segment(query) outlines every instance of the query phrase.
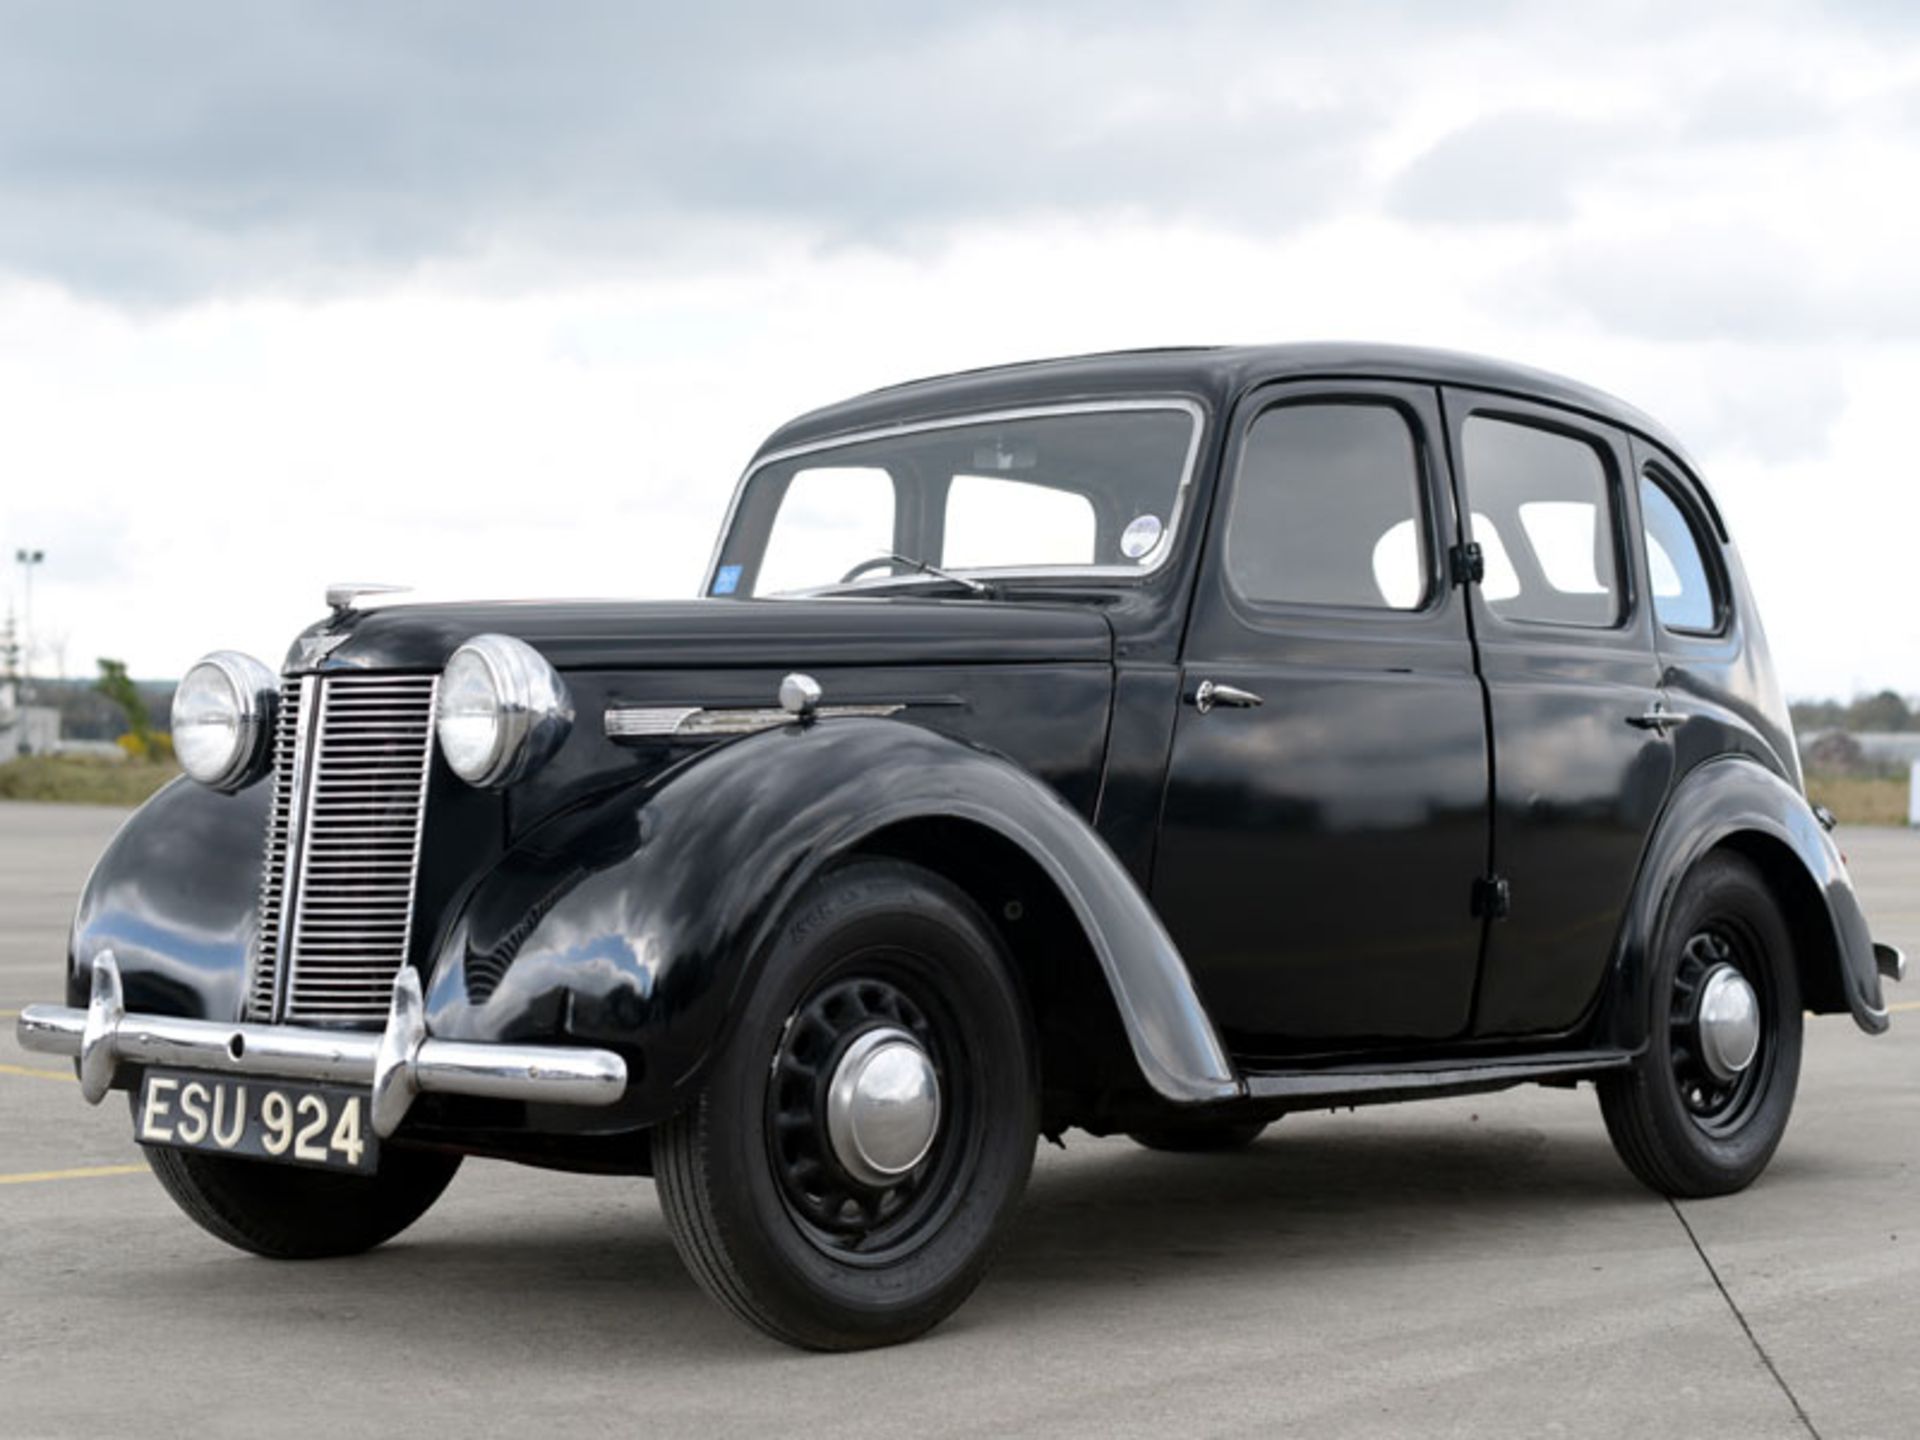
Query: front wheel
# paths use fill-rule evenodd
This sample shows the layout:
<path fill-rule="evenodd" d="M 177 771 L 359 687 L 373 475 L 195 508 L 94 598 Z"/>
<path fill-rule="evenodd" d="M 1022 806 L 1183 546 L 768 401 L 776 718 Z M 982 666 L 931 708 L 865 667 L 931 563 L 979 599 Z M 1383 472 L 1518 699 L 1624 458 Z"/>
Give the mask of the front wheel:
<path fill-rule="evenodd" d="M 1716 852 L 1685 876 L 1660 933 L 1650 969 L 1651 1020 L 1647 1047 L 1631 1069 L 1601 1078 L 1598 1095 L 1611 1140 L 1627 1167 L 1650 1188 L 1673 1197 L 1707 1197 L 1742 1190 L 1765 1168 L 1784 1133 L 1796 1091 L 1803 1037 L 1802 1009 L 1790 931 L 1760 872 L 1741 856 Z"/>
<path fill-rule="evenodd" d="M 274 1259 L 316 1259 L 358 1254 L 389 1240 L 418 1220 L 444 1192 L 460 1165 L 460 1155 L 392 1148 L 382 1155 L 379 1170 L 371 1175 L 339 1174 L 263 1161 L 154 1146 L 145 1150 L 150 1167 L 175 1204 L 206 1231 L 235 1248 Z"/>
<path fill-rule="evenodd" d="M 661 1205 L 678 1249 L 697 1281 L 726 1308 L 779 1340 L 813 1350 L 850 1350 L 906 1341 L 957 1309 L 979 1281 L 1026 1184 L 1037 1138 L 1037 1089 L 1028 1015 L 1004 951 L 987 921 L 963 892 L 929 871 L 893 861 L 861 861 L 831 872 L 808 891 L 786 922 L 730 1037 L 694 1103 L 656 1132 L 654 1154 Z"/>

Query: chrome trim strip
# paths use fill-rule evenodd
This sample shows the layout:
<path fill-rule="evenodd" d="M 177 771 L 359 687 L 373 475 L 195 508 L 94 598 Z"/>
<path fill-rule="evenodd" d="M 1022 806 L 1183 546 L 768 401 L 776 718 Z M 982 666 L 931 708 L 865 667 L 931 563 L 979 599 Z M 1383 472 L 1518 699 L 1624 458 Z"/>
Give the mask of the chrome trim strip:
<path fill-rule="evenodd" d="M 1165 396 L 1065 403 L 969 413 L 850 432 L 769 453 L 752 462 L 736 484 L 712 550 L 698 598 L 710 598 L 725 544 L 731 534 L 745 488 L 762 468 L 811 454 L 887 438 L 976 425 L 1059 416 L 1165 410 L 1184 411 L 1194 421 L 1172 511 L 1154 563 L 1148 566 L 1049 566 L 968 568 L 964 574 L 1000 578 L 1037 577 L 1081 577 L 1139 579 L 1156 572 L 1169 560 L 1188 509 L 1208 416 L 1207 406 L 1189 396 Z M 850 593 L 838 586 L 821 588 Z"/>
<path fill-rule="evenodd" d="M 613 1052 L 592 1048 L 440 1041 L 426 1034 L 417 972 L 408 966 L 396 977 L 393 1006 L 385 1034 L 375 1034 L 128 1014 L 119 1008 L 120 976 L 111 951 L 102 951 L 92 963 L 92 1000 L 87 1010 L 52 1005 L 28 1006 L 16 1022 L 16 1038 L 24 1050 L 82 1059 L 82 1095 L 96 1105 L 110 1088 L 120 1063 L 182 1067 L 225 1075 L 308 1080 L 370 1087 L 374 1090 L 373 1126 L 383 1138 L 395 1133 L 415 1093 L 444 1093 L 594 1107 L 616 1104 L 628 1086 L 625 1060 Z"/>
<path fill-rule="evenodd" d="M 797 722 L 797 716 L 783 708 L 609 707 L 604 714 L 604 733 L 612 739 L 710 739 L 745 735 Z M 860 705 L 820 706 L 808 717 L 814 721 L 838 718 L 889 718 L 908 707 L 903 703 Z"/>

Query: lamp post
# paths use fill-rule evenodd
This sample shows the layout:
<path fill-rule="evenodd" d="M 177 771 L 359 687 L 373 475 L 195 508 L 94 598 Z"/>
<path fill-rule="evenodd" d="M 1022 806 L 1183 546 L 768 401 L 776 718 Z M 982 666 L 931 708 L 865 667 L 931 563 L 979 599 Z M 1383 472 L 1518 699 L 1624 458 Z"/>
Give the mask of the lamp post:
<path fill-rule="evenodd" d="M 45 560 L 45 551 L 38 548 L 18 548 L 15 557 L 23 572 L 25 596 L 24 611 L 25 633 L 22 666 L 24 701 L 35 699 L 31 676 L 33 653 L 33 625 L 32 592 L 34 569 Z"/>

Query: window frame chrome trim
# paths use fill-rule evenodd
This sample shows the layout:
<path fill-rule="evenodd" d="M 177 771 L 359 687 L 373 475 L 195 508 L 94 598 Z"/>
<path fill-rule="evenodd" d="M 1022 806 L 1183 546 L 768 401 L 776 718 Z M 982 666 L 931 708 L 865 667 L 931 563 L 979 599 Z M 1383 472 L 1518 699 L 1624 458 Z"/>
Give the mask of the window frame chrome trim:
<path fill-rule="evenodd" d="M 1188 395 L 1144 395 L 1108 400 L 1072 401 L 962 413 L 938 418 L 876 426 L 811 441 L 767 453 L 751 462 L 735 485 L 696 598 L 747 599 L 808 598 L 824 593 L 858 595 L 865 587 L 828 585 L 764 596 L 736 597 L 714 596 L 713 589 L 728 536 L 732 533 L 746 488 L 762 469 L 812 454 L 885 439 L 978 425 L 1064 416 L 1173 410 L 1187 414 L 1193 425 L 1165 534 L 1158 548 L 1158 557 L 1149 566 L 1054 566 L 954 567 L 957 573 L 989 579 L 1062 578 L 1142 583 L 1168 565 L 1187 519 L 1210 414 L 1209 406 Z M 896 584 L 904 577 L 892 576 L 870 582 L 876 592 Z"/>

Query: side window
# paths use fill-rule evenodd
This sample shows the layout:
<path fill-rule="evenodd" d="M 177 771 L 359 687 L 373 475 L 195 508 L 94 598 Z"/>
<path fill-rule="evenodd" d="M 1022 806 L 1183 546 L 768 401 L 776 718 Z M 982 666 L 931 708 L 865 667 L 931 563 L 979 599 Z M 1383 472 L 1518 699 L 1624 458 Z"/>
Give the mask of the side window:
<path fill-rule="evenodd" d="M 1421 608 L 1432 588 L 1419 463 L 1413 431 L 1399 409 L 1379 403 L 1315 403 L 1278 406 L 1259 415 L 1250 430 L 1242 453 L 1226 535 L 1224 564 L 1235 590 L 1252 600 L 1275 603 L 1409 610 Z"/>
<path fill-rule="evenodd" d="M 786 486 L 759 571 L 755 592 L 762 595 L 821 584 L 823 570 L 842 572 L 865 560 L 890 551 L 894 546 L 895 494 L 893 479 L 887 470 L 875 467 L 814 467 L 797 471 Z"/>
<path fill-rule="evenodd" d="M 1609 628 L 1622 618 L 1617 529 L 1606 464 L 1595 444 L 1528 424 L 1475 415 L 1463 427 L 1464 466 L 1473 536 L 1488 557 L 1488 576 L 1481 595 L 1492 610 L 1511 620 Z"/>
<path fill-rule="evenodd" d="M 1097 523 L 1093 506 L 1086 496 L 1056 487 L 961 473 L 953 477 L 948 490 L 942 564 L 955 568 L 1018 565 L 1087 565 L 1095 563 Z"/>
<path fill-rule="evenodd" d="M 1701 633 L 1712 633 L 1719 625 L 1718 598 L 1698 527 L 1666 485 L 1652 472 L 1641 476 L 1640 495 L 1653 603 L 1657 618 L 1668 629 Z"/>

